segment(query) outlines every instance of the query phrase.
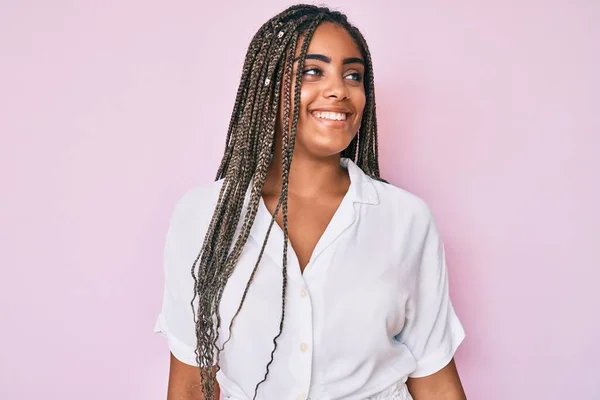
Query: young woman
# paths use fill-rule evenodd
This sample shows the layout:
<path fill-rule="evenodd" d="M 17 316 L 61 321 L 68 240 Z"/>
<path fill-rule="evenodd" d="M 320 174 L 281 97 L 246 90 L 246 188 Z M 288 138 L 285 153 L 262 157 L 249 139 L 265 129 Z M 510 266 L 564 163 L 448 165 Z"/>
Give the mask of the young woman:
<path fill-rule="evenodd" d="M 465 335 L 449 298 L 444 249 L 428 207 L 421 199 L 382 180 L 379 175 L 373 70 L 369 50 L 361 33 L 341 13 L 320 7 L 301 5 L 289 8 L 262 25 L 249 46 L 227 136 L 225 152 L 214 184 L 189 191 L 175 206 L 165 243 L 165 297 L 155 330 L 167 336 L 171 357 L 168 400 L 230 399 L 397 400 L 457 400 L 465 397 L 452 356 Z"/>

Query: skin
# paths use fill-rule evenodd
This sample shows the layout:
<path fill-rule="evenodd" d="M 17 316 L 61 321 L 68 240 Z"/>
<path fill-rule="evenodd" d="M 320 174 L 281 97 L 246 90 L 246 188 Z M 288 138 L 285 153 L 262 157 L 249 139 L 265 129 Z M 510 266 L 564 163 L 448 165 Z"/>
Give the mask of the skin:
<path fill-rule="evenodd" d="M 332 23 L 324 23 L 317 28 L 309 45 L 303 75 L 301 91 L 299 120 L 292 163 L 290 171 L 288 201 L 288 231 L 291 243 L 303 272 L 315 247 L 349 188 L 350 181 L 346 171 L 340 165 L 340 153 L 347 147 L 358 132 L 366 100 L 362 79 L 364 67 L 360 50 L 346 30 Z M 281 153 L 283 126 L 280 115 L 279 127 L 276 137 L 276 151 L 262 192 L 265 206 L 274 213 L 281 191 L 282 160 Z M 327 121 L 314 116 L 317 111 L 343 111 L 347 113 L 346 121 Z M 281 211 L 277 217 L 277 223 L 283 228 L 283 215 Z M 299 66 L 295 63 L 294 74 Z"/>
<path fill-rule="evenodd" d="M 409 378 L 407 382 L 407 386 L 414 400 L 466 400 L 466 396 L 459 377 L 454 360 L 451 360 L 450 363 L 439 371 L 429 376 L 418 378 Z"/>
<path fill-rule="evenodd" d="M 289 180 L 288 205 L 288 230 L 291 244 L 303 272 L 319 239 L 328 225 L 349 187 L 350 181 L 347 173 L 340 165 L 340 154 L 350 143 L 358 131 L 366 101 L 363 80 L 364 68 L 361 51 L 346 30 L 336 24 L 323 23 L 316 30 L 308 48 L 301 90 L 299 122 Z M 466 399 L 453 359 L 447 366 L 430 376 L 408 380 L 407 385 L 414 400 L 462 400 Z M 201 395 L 199 369 L 180 362 L 171 354 L 171 365 L 167 400 L 205 400 Z M 275 146 L 276 150 L 262 193 L 265 205 L 272 213 L 276 208 L 282 188 L 282 161 L 281 152 L 284 129 L 280 114 Z M 343 111 L 348 114 L 345 122 L 324 121 L 314 116 L 315 110 Z M 276 218 L 278 225 L 283 228 L 283 216 L 281 211 Z M 215 385 L 215 399 L 219 399 L 219 387 Z M 297 61 L 294 65 L 294 73 L 298 67 Z"/>
<path fill-rule="evenodd" d="M 167 400 L 206 400 L 202 394 L 199 368 L 184 363 L 180 361 L 172 354 L 170 356 L 170 369 L 168 383 Z M 220 399 L 220 389 L 218 383 L 214 384 L 214 398 L 210 400 L 216 400 Z"/>

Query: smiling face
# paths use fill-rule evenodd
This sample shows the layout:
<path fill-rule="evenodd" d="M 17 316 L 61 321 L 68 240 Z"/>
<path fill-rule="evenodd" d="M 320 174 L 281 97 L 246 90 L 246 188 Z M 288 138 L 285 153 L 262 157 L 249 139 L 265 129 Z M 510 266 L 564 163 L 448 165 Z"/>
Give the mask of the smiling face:
<path fill-rule="evenodd" d="M 303 73 L 299 115 L 294 155 L 300 154 L 313 158 L 329 157 L 341 153 L 350 143 L 357 133 L 360 125 L 366 100 L 363 79 L 365 71 L 363 56 L 357 44 L 343 27 L 333 23 L 325 22 L 317 28 L 308 47 Z M 300 40 L 295 57 L 299 56 L 302 42 Z M 294 65 L 294 74 L 298 67 L 298 61 Z"/>

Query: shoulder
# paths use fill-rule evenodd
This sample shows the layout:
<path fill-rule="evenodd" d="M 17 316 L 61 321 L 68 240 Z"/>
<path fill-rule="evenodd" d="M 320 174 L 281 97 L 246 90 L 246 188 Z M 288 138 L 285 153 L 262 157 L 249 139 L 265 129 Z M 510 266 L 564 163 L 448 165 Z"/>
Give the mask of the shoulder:
<path fill-rule="evenodd" d="M 425 200 L 413 193 L 400 187 L 368 177 L 369 182 L 373 187 L 377 195 L 379 203 L 378 206 L 384 214 L 390 216 L 394 223 L 401 223 L 404 225 L 408 224 L 413 228 L 420 230 L 426 230 L 433 222 L 433 215 L 431 209 Z"/>
<path fill-rule="evenodd" d="M 423 222 L 427 222 L 431 217 L 431 213 L 430 209 L 424 200 L 416 195 L 404 189 L 389 183 L 373 178 L 368 175 L 356 164 L 352 160 L 346 159 L 342 159 L 342 165 L 346 166 L 350 175 L 351 181 L 354 186 L 354 194 L 357 201 L 377 206 L 370 209 L 380 215 L 391 219 L 398 218 L 415 220 Z"/>
<path fill-rule="evenodd" d="M 437 270 L 438 263 L 443 251 L 443 242 L 436 225 L 435 218 L 430 207 L 425 200 L 407 190 L 394 185 L 372 179 L 372 183 L 379 197 L 379 209 L 377 221 L 379 232 L 386 232 L 387 242 L 396 250 L 392 253 L 404 260 L 405 264 L 413 267 L 412 271 L 420 271 L 423 266 Z"/>
<path fill-rule="evenodd" d="M 209 183 L 196 186 L 189 189 L 180 196 L 175 205 L 173 213 L 176 214 L 188 214 L 203 213 L 207 208 L 214 207 L 216 205 L 223 181 L 219 179 L 219 181 Z"/>
<path fill-rule="evenodd" d="M 368 215 L 370 229 L 378 233 L 385 232 L 395 240 L 408 237 L 413 241 L 420 241 L 430 232 L 432 227 L 435 229 L 433 215 L 429 206 L 422 198 L 407 190 L 392 184 L 378 180 L 369 176 L 352 161 L 346 159 L 342 161 L 348 168 L 352 182 L 355 183 L 354 194 L 357 201 L 369 204 L 363 209 Z"/>
<path fill-rule="evenodd" d="M 168 226 L 164 247 L 164 258 L 165 280 L 175 287 L 171 292 L 186 292 L 191 293 L 192 285 L 190 271 L 199 253 L 211 220 L 220 191 L 221 183 L 216 182 L 207 185 L 203 185 L 192 188 L 185 192 L 176 203 L 173 209 Z"/>
<path fill-rule="evenodd" d="M 213 213 L 218 200 L 223 181 L 217 181 L 207 184 L 199 185 L 188 190 L 179 198 L 175 205 L 171 214 L 169 229 L 171 232 L 194 231 L 205 228 Z"/>

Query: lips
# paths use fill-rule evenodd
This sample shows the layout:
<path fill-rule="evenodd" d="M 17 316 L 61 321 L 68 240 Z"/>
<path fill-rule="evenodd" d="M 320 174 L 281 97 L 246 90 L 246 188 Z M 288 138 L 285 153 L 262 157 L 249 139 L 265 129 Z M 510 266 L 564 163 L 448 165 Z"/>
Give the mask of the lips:
<path fill-rule="evenodd" d="M 312 114 L 317 118 L 326 120 L 339 121 L 344 121 L 348 118 L 348 113 L 343 112 L 323 111 L 313 111 Z"/>
<path fill-rule="evenodd" d="M 313 111 L 308 114 L 314 119 L 314 121 L 328 129 L 342 129 L 347 130 L 352 124 L 352 113 L 338 112 L 317 110 L 319 111 Z"/>
<path fill-rule="evenodd" d="M 350 118 L 354 112 L 349 108 L 344 106 L 338 105 L 326 105 L 328 106 L 316 107 L 311 107 L 309 110 L 310 115 L 320 122 L 327 123 L 331 125 L 344 125 L 352 120 Z"/>

